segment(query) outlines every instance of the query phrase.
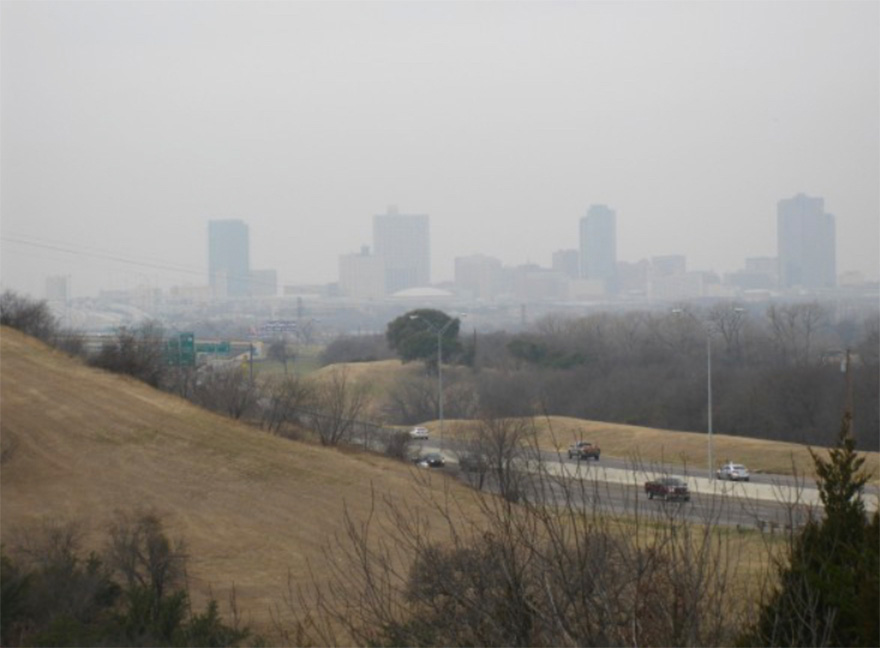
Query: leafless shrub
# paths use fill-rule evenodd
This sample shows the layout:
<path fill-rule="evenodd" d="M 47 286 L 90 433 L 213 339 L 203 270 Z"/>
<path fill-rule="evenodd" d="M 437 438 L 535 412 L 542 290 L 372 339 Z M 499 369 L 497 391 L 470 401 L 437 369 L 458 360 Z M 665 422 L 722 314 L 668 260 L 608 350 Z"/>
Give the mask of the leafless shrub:
<path fill-rule="evenodd" d="M 413 424 L 432 419 L 437 416 L 438 408 L 438 391 L 436 378 L 424 375 L 418 376 L 402 375 L 397 378 L 388 395 L 387 414 L 393 420 L 403 424 Z"/>
<path fill-rule="evenodd" d="M 54 620 L 63 616 L 79 620 L 84 620 L 94 615 L 99 606 L 97 600 L 101 591 L 106 588 L 107 575 L 99 559 L 92 553 L 86 560 L 82 558 L 85 533 L 84 524 L 61 520 L 44 520 L 35 526 L 14 532 L 11 551 L 25 571 L 32 575 L 25 591 L 26 599 L 23 603 L 30 612 L 31 622 L 35 627 L 45 628 Z"/>
<path fill-rule="evenodd" d="M 157 388 L 162 381 L 167 368 L 165 354 L 162 328 L 155 322 L 147 322 L 135 328 L 121 327 L 117 332 L 115 338 L 106 342 L 97 356 L 91 359 L 91 364 L 106 370 L 132 376 Z"/>
<path fill-rule="evenodd" d="M 271 379 L 263 383 L 261 391 L 263 395 L 259 402 L 261 423 L 264 428 L 276 434 L 280 434 L 290 425 L 297 422 L 300 416 L 310 408 L 314 393 L 311 385 L 297 376 L 286 376 L 280 379 Z"/>
<path fill-rule="evenodd" d="M 34 300 L 10 290 L 5 290 L 0 296 L 0 325 L 9 326 L 31 336 L 47 342 L 51 341 L 57 331 L 58 324 L 46 301 Z"/>
<path fill-rule="evenodd" d="M 158 601 L 167 593 L 183 585 L 186 557 L 183 540 L 170 541 L 165 534 L 162 522 L 155 512 L 139 511 L 131 514 L 118 512 L 109 529 L 109 539 L 105 553 L 108 565 L 123 577 L 129 588 L 138 587 L 153 593 Z"/>
<path fill-rule="evenodd" d="M 315 385 L 309 421 L 310 427 L 315 430 L 322 445 L 336 445 L 346 439 L 350 438 L 359 418 L 363 414 L 368 402 L 364 388 L 349 381 L 348 369 L 344 367 L 332 372 L 328 380 Z"/>
<path fill-rule="evenodd" d="M 71 356 L 85 358 L 87 353 L 84 336 L 80 333 L 69 329 L 59 331 L 53 336 L 51 342 L 52 346 L 66 353 Z"/>
<path fill-rule="evenodd" d="M 400 460 L 407 460 L 409 456 L 411 442 L 411 438 L 408 432 L 399 430 L 392 432 L 386 436 L 384 444 L 384 454 L 392 458 Z"/>
<path fill-rule="evenodd" d="M 607 507 L 611 487 L 581 474 L 565 476 L 541 462 L 529 464 L 528 497 L 516 502 L 502 496 L 474 494 L 476 510 L 446 491 L 435 500 L 425 494 L 426 508 L 416 511 L 388 497 L 380 500 L 366 519 L 345 518 L 345 532 L 327 552 L 332 571 L 327 578 L 315 579 L 308 597 L 302 591 L 287 598 L 294 625 L 309 641 L 324 644 L 419 645 L 682 645 L 722 645 L 735 640 L 742 621 L 729 601 L 744 593 L 733 588 L 741 555 L 729 535 L 716 530 L 718 509 L 709 504 L 704 521 L 688 522 L 677 502 L 642 510 L 635 498 L 622 510 Z M 511 425 L 487 422 L 490 431 L 507 426 L 503 439 L 521 438 L 528 433 Z M 414 473 L 417 484 L 431 477 Z"/>
<path fill-rule="evenodd" d="M 197 383 L 193 391 L 193 400 L 198 404 L 209 409 L 223 413 L 234 419 L 242 418 L 255 406 L 258 395 L 258 389 L 256 381 L 251 378 L 246 371 L 238 365 L 212 369 L 200 375 Z"/>

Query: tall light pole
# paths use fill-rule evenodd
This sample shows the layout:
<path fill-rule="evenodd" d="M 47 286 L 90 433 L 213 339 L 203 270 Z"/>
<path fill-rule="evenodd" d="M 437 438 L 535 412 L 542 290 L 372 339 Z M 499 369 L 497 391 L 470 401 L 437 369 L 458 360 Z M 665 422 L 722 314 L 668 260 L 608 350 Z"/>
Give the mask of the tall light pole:
<path fill-rule="evenodd" d="M 713 457 L 713 412 L 712 389 L 712 361 L 711 326 L 707 322 L 706 327 L 707 370 L 707 422 L 708 444 L 708 461 L 709 479 L 714 481 L 715 475 Z"/>
<path fill-rule="evenodd" d="M 708 476 L 710 480 L 714 480 L 715 476 L 713 458 L 713 411 L 712 394 L 711 335 L 711 324 L 708 322 L 704 322 L 688 311 L 678 308 L 674 308 L 671 312 L 677 315 L 687 315 L 705 326 L 706 340 L 707 376 L 707 408 L 708 464 Z"/>
<path fill-rule="evenodd" d="M 688 315 L 705 326 L 706 340 L 707 378 L 707 424 L 708 446 L 708 471 L 710 480 L 714 480 L 716 476 L 714 471 L 713 452 L 713 402 L 712 379 L 712 322 L 701 320 L 691 313 L 680 308 L 676 308 L 671 311 L 677 315 Z M 732 310 L 737 313 L 745 312 L 743 308 L 736 307 Z"/>
<path fill-rule="evenodd" d="M 410 319 L 416 320 L 417 319 L 425 323 L 433 332 L 437 334 L 437 345 L 438 351 L 437 360 L 438 382 L 438 412 L 440 427 L 440 439 L 439 443 L 441 450 L 443 443 L 444 427 L 443 404 L 442 367 L 442 341 L 444 332 L 457 320 L 451 317 L 442 328 L 439 328 L 427 319 L 418 315 L 411 315 Z"/>

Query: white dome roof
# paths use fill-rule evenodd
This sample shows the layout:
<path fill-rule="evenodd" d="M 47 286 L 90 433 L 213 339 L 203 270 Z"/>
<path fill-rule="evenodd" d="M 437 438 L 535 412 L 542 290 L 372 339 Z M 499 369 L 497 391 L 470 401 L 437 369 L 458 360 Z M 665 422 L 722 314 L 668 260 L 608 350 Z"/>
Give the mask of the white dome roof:
<path fill-rule="evenodd" d="M 422 287 L 414 287 L 399 291 L 391 295 L 394 298 L 448 298 L 454 296 L 451 292 L 441 289 L 428 286 Z"/>

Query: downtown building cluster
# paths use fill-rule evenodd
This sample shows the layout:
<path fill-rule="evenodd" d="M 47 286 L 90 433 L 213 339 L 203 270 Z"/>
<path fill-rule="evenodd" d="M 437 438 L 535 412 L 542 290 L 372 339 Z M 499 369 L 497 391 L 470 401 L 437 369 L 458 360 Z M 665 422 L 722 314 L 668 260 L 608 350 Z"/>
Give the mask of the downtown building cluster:
<path fill-rule="evenodd" d="M 824 200 L 800 194 L 777 202 L 777 256 L 746 258 L 742 269 L 722 276 L 710 271 L 689 271 L 685 254 L 660 255 L 634 262 L 618 260 L 617 213 L 610 205 L 592 204 L 579 222 L 577 247 L 554 251 L 550 267 L 529 264 L 507 267 L 499 259 L 483 254 L 455 257 L 454 281 L 431 288 L 429 216 L 400 214 L 393 206 L 386 214 L 373 216 L 373 249 L 365 245 L 359 252 L 340 256 L 337 295 L 358 300 L 375 300 L 420 292 L 426 296 L 439 289 L 462 299 L 483 302 L 511 300 L 577 302 L 581 301 L 662 300 L 739 297 L 744 293 L 812 293 L 837 287 L 835 217 L 825 212 Z"/>
<path fill-rule="evenodd" d="M 573 226 L 572 247 L 555 251 L 548 267 L 532 263 L 506 267 L 501 260 L 485 254 L 455 257 L 453 281 L 432 283 L 430 216 L 400 212 L 395 206 L 372 216 L 372 241 L 357 252 L 340 255 L 338 282 L 316 285 L 280 283 L 275 270 L 252 268 L 249 225 L 243 220 L 212 220 L 207 223 L 208 284 L 171 287 L 166 293 L 148 285 L 127 291 L 102 291 L 96 302 L 128 305 L 143 312 L 183 312 L 204 307 L 236 312 L 251 310 L 259 303 L 295 301 L 297 314 L 303 311 L 303 300 L 323 303 L 322 310 L 332 310 L 344 304 L 428 304 L 443 308 L 454 302 L 457 308 L 484 305 L 530 309 L 533 313 L 553 308 L 597 305 L 620 306 L 703 299 L 763 302 L 779 298 L 821 298 L 845 293 L 874 299 L 878 287 L 859 276 L 837 276 L 835 218 L 826 212 L 823 199 L 800 194 L 777 203 L 777 256 L 745 258 L 743 268 L 722 277 L 711 271 L 689 270 L 685 254 L 658 255 L 632 262 L 618 259 L 617 214 L 613 206 L 593 203 Z M 45 295 L 57 308 L 69 303 L 70 287 L 68 277 L 49 277 Z"/>

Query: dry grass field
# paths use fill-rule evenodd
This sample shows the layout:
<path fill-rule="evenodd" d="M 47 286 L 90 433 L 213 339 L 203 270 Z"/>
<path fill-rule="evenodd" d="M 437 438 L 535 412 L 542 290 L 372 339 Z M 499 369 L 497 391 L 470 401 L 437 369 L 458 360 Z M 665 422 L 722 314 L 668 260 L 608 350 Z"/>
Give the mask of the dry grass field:
<path fill-rule="evenodd" d="M 306 584 L 310 565 L 318 575 L 326 571 L 325 549 L 333 546 L 333 536 L 342 532 L 344 507 L 356 518 L 366 517 L 375 498 L 381 511 L 383 497 L 390 496 L 405 506 L 425 510 L 424 497 L 460 495 L 466 507 L 473 493 L 457 483 L 436 474 L 424 488 L 415 488 L 414 468 L 375 455 L 341 451 L 285 440 L 196 408 L 180 398 L 154 390 L 137 381 L 93 369 L 5 327 L 0 336 L 0 437 L 5 455 L 0 474 L 0 534 L 5 545 L 14 542 L 18 531 L 43 520 L 80 520 L 91 531 L 86 540 L 97 547 L 115 510 L 154 509 L 163 516 L 173 537 L 184 537 L 192 557 L 188 572 L 196 602 L 213 593 L 224 609 L 230 586 L 235 585 L 239 605 L 256 629 L 271 635 L 268 611 L 280 602 L 290 570 L 293 585 Z"/>

